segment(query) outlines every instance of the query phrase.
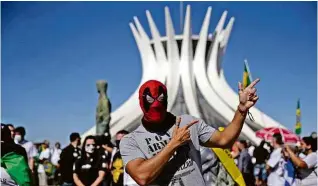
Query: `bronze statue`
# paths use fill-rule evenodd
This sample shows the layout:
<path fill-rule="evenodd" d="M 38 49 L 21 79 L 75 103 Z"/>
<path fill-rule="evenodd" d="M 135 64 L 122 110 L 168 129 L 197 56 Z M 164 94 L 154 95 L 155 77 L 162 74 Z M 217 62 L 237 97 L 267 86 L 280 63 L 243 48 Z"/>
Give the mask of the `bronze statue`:
<path fill-rule="evenodd" d="M 101 80 L 96 83 L 99 96 L 98 102 L 96 110 L 96 135 L 101 135 L 110 136 L 109 127 L 110 119 L 111 119 L 110 115 L 111 111 L 111 104 L 107 96 L 107 83 L 105 80 Z"/>

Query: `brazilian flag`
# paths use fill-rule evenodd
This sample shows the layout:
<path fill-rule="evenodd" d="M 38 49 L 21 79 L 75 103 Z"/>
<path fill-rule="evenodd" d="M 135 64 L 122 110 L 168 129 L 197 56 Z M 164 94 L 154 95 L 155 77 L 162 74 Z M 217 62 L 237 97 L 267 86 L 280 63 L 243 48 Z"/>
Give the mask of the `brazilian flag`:
<path fill-rule="evenodd" d="M 249 86 L 252 81 L 252 79 L 248 64 L 247 60 L 244 60 L 244 65 L 243 80 L 243 89 L 244 89 L 248 86 Z"/>
<path fill-rule="evenodd" d="M 298 99 L 297 103 L 296 116 L 296 120 L 295 133 L 298 135 L 302 134 L 301 133 L 301 115 L 300 104 L 300 100 Z"/>

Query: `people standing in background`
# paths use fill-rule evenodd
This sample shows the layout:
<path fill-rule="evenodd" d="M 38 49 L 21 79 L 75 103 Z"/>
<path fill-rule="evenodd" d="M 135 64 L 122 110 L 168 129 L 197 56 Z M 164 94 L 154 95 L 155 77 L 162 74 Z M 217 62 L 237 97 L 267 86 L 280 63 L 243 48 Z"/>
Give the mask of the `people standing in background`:
<path fill-rule="evenodd" d="M 39 185 L 42 186 L 47 186 L 48 184 L 48 177 L 45 169 L 45 165 L 47 164 L 50 159 L 51 156 L 49 146 L 49 142 L 46 140 L 44 140 L 44 141 L 41 146 L 42 146 L 42 150 L 39 156 L 38 174 L 39 181 Z"/>
<path fill-rule="evenodd" d="M 51 160 L 52 165 L 53 163 L 54 169 L 54 182 L 57 183 L 58 183 L 60 179 L 59 179 L 61 175 L 59 169 L 59 165 L 58 163 L 60 159 L 60 155 L 62 151 L 60 146 L 61 146 L 59 142 L 56 142 L 55 146 L 51 149 L 51 155 L 52 153 Z"/>
<path fill-rule="evenodd" d="M 6 186 L 14 186 L 23 185 L 28 186 L 32 185 L 31 172 L 28 165 L 28 160 L 27 155 L 25 150 L 22 146 L 15 144 L 10 131 L 9 126 L 1 123 L 1 172 L 0 176 L 1 180 L 1 185 Z"/>
<path fill-rule="evenodd" d="M 242 172 L 245 182 L 247 186 L 251 186 L 254 185 L 252 173 L 252 166 L 251 157 L 248 152 L 247 146 L 247 142 L 245 140 L 241 140 L 239 143 L 239 147 L 240 153 L 238 159 L 238 167 L 241 172 Z"/>
<path fill-rule="evenodd" d="M 111 164 L 110 162 L 112 177 L 112 186 L 130 186 L 137 185 L 137 183 L 126 173 L 124 165 L 120 152 L 119 145 L 121 140 L 125 135 L 129 134 L 129 132 L 125 130 L 121 130 L 116 133 L 116 142 L 115 140 L 116 146 L 112 149 Z"/>
<path fill-rule="evenodd" d="M 258 147 L 256 147 L 253 153 L 253 156 L 255 159 L 254 171 L 255 183 L 256 186 L 260 186 L 266 183 L 267 174 L 266 171 L 266 161 L 269 157 L 269 153 L 267 149 L 265 149 L 264 144 L 265 146 L 265 141 L 263 140 Z"/>
<path fill-rule="evenodd" d="M 218 159 L 215 153 L 209 148 L 200 146 L 201 163 L 202 167 L 202 174 L 206 185 L 215 185 L 217 179 L 219 167 Z"/>
<path fill-rule="evenodd" d="M 238 157 L 240 152 L 239 151 L 239 142 L 235 142 L 232 147 L 231 155 L 234 160 L 234 161 L 237 166 L 238 162 Z"/>
<path fill-rule="evenodd" d="M 73 178 L 73 166 L 75 162 L 79 157 L 80 159 L 80 150 L 79 145 L 80 147 L 81 139 L 79 133 L 71 133 L 69 139 L 70 139 L 70 143 L 67 147 L 62 150 L 60 157 L 59 163 L 60 167 L 61 177 L 62 186 L 70 186 L 74 185 Z"/>
<path fill-rule="evenodd" d="M 59 165 L 58 164 L 59 158 L 60 160 L 60 155 L 62 151 L 60 146 L 61 146 L 59 142 L 57 142 L 53 148 L 51 150 L 51 155 L 52 153 L 51 159 L 51 163 L 55 166 Z"/>
<path fill-rule="evenodd" d="M 29 141 L 25 139 L 26 132 L 24 127 L 17 127 L 14 131 L 14 140 L 15 142 L 23 147 L 24 147 L 25 150 L 27 154 L 28 160 L 28 164 L 31 171 L 35 178 L 35 176 L 37 176 L 35 171 L 36 171 L 34 167 L 35 167 L 34 157 L 38 155 L 37 149 L 33 143 L 34 142 Z M 11 134 L 12 136 L 12 131 Z"/>
<path fill-rule="evenodd" d="M 283 157 L 285 161 L 284 168 L 284 172 L 285 186 L 300 186 L 301 184 L 300 179 L 297 178 L 297 173 L 296 166 L 294 166 L 290 158 L 288 153 L 283 148 L 282 153 Z M 297 153 L 296 150 L 297 152 L 296 146 L 293 146 L 292 149 L 295 154 Z"/>
<path fill-rule="evenodd" d="M 246 140 L 247 144 L 247 146 L 248 152 L 251 157 L 253 157 L 253 153 L 255 149 L 255 146 L 248 140 Z"/>
<path fill-rule="evenodd" d="M 267 183 L 268 186 L 283 186 L 285 185 L 284 172 L 284 164 L 285 162 L 282 155 L 282 150 L 283 142 L 281 134 L 277 133 L 273 135 L 272 144 L 272 145 L 274 149 L 271 154 L 266 166 L 267 172 L 269 172 Z"/>
<path fill-rule="evenodd" d="M 7 125 L 10 130 L 11 134 L 11 138 L 14 139 L 15 132 L 15 128 L 13 124 L 7 124 Z"/>
<path fill-rule="evenodd" d="M 113 147 L 113 143 L 112 145 L 110 136 L 100 135 L 102 136 L 98 136 L 99 142 L 101 147 L 99 151 L 99 152 L 103 159 L 104 158 L 105 158 L 107 163 L 107 170 L 104 177 L 103 184 L 101 185 L 105 186 L 109 186 L 111 182 L 112 178 L 112 176 L 110 170 L 110 161 L 112 153 Z"/>
<path fill-rule="evenodd" d="M 96 148 L 96 140 L 94 136 L 87 136 L 85 139 L 82 147 L 81 156 L 80 158 L 76 160 L 73 171 L 73 177 L 74 181 L 77 186 L 102 186 L 105 174 L 107 170 L 107 162 L 105 158 L 100 156 L 99 152 Z"/>
<path fill-rule="evenodd" d="M 202 174 L 206 185 L 229 186 L 233 186 L 236 184 L 235 182 L 227 171 L 224 167 L 222 163 L 218 158 L 214 151 L 209 148 L 205 147 L 200 147 L 201 160 L 202 168 Z"/>
<path fill-rule="evenodd" d="M 288 153 L 288 155 L 292 162 L 299 170 L 299 175 L 301 179 L 301 185 L 304 186 L 312 186 L 317 185 L 317 139 L 315 139 L 310 136 L 311 137 L 305 137 L 302 139 L 301 146 L 303 151 L 306 156 L 304 159 L 299 158 L 292 150 L 288 145 L 286 145 L 284 151 Z"/>

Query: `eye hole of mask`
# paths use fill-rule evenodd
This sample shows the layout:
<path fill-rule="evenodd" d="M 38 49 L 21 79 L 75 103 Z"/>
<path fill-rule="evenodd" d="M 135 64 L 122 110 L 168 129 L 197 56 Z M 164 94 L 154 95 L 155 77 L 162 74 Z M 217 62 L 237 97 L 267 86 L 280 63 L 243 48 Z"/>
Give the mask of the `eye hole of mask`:
<path fill-rule="evenodd" d="M 161 102 L 164 100 L 164 95 L 162 94 L 156 99 Z"/>
<path fill-rule="evenodd" d="M 149 103 L 153 103 L 154 101 L 154 99 L 148 95 L 146 95 L 146 99 Z"/>

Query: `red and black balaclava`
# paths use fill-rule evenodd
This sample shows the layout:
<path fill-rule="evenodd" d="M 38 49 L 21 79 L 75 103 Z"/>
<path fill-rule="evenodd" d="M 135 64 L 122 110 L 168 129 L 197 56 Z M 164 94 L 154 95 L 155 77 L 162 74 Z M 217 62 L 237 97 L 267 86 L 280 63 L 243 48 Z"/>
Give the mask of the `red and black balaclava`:
<path fill-rule="evenodd" d="M 144 114 L 144 115 L 143 119 L 151 123 L 158 123 L 162 122 L 165 118 L 167 110 L 167 89 L 165 85 L 158 81 L 154 80 L 149 80 L 142 85 L 139 90 L 139 98 L 140 106 Z"/>

